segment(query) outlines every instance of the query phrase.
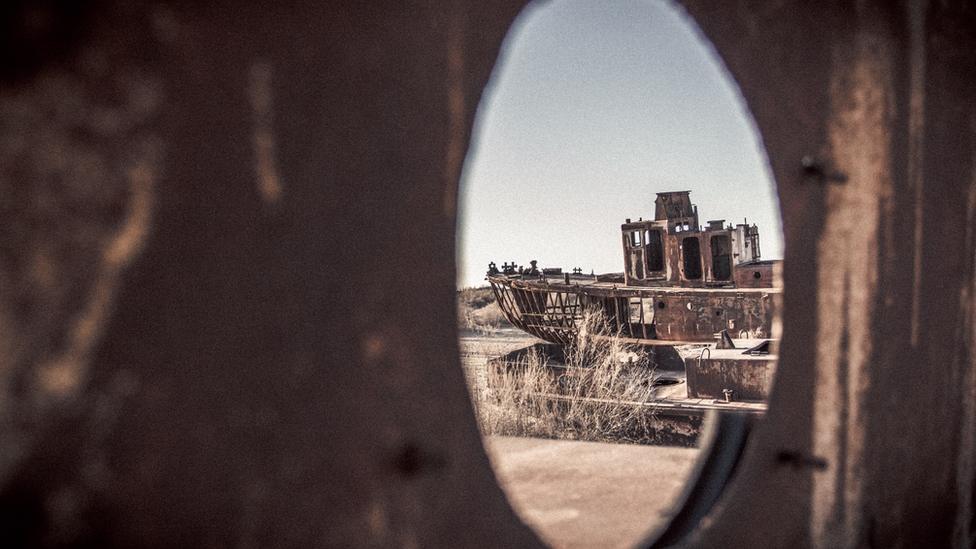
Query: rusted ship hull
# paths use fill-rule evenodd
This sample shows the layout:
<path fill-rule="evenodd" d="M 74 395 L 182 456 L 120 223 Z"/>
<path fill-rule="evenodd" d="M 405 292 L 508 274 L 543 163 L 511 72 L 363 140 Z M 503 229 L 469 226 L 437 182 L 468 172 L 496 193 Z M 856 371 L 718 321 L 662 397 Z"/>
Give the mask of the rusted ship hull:
<path fill-rule="evenodd" d="M 543 340 L 560 344 L 569 344 L 575 337 L 578 322 L 586 310 L 600 311 L 605 317 L 611 330 L 633 345 L 675 345 L 685 343 L 712 342 L 716 333 L 726 330 L 735 337 L 760 339 L 769 337 L 780 292 L 779 288 L 692 288 L 676 286 L 624 286 L 595 280 L 591 277 L 577 276 L 567 282 L 500 274 L 487 277 L 500 307 L 508 320 L 516 327 Z"/>

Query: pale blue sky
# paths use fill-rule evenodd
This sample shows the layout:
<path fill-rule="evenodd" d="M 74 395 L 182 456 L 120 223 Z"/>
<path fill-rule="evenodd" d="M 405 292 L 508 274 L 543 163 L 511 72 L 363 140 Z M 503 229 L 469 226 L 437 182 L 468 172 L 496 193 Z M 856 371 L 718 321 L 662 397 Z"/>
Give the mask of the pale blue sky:
<path fill-rule="evenodd" d="M 691 190 L 703 224 L 709 219 L 756 223 L 760 229 L 764 259 L 782 258 L 782 240 L 778 208 L 764 153 L 750 117 L 731 78 L 690 20 L 671 3 L 654 0 L 558 0 L 531 4 L 513 26 L 480 106 L 462 178 L 458 255 L 458 286 L 481 285 L 488 262 L 539 260 L 540 266 L 581 267 L 587 272 L 619 272 L 624 270 L 619 232 L 625 218 L 653 218 L 655 193 L 670 190 Z"/>

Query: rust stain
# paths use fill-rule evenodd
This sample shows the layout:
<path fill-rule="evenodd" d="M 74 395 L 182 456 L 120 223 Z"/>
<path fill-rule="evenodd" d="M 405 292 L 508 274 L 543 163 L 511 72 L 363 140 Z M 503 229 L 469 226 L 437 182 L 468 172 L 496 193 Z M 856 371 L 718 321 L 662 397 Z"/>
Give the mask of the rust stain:
<path fill-rule="evenodd" d="M 865 439 L 863 397 L 870 383 L 868 363 L 871 352 L 871 324 L 878 287 L 876 258 L 883 205 L 892 195 L 892 183 L 888 174 L 891 153 L 888 131 L 893 90 L 890 78 L 894 68 L 886 37 L 863 32 L 857 36 L 854 53 L 839 48 L 835 53 L 840 68 L 831 82 L 831 115 L 828 128 L 831 152 L 837 168 L 849 176 L 847 185 L 831 185 L 825 190 L 828 214 L 818 246 L 818 318 L 817 376 L 814 387 L 813 450 L 834 466 L 814 472 L 810 526 L 812 539 L 817 547 L 857 546 L 856 534 L 861 531 L 862 514 L 858 509 L 863 498 L 862 474 Z"/>
<path fill-rule="evenodd" d="M 444 170 L 445 189 L 443 201 L 443 212 L 445 217 L 453 218 L 456 212 L 458 185 L 458 178 L 460 174 L 465 152 L 466 120 L 466 108 L 464 90 L 464 45 L 465 17 L 462 4 L 454 3 L 447 31 L 447 110 L 449 118 L 447 148 L 445 152 L 445 166 Z"/>
<path fill-rule="evenodd" d="M 266 203 L 273 204 L 279 201 L 283 192 L 283 187 L 276 161 L 276 148 L 273 127 L 273 92 L 272 85 L 273 69 L 271 63 L 260 60 L 253 63 L 250 68 L 248 86 L 248 94 L 252 110 L 254 127 L 253 136 L 253 145 L 258 191 Z"/>
<path fill-rule="evenodd" d="M 922 257 L 922 238 L 924 226 L 923 200 L 924 190 L 924 157 L 923 153 L 924 141 L 926 52 L 925 43 L 925 14 L 927 10 L 927 1 L 921 0 L 907 3 L 910 32 L 910 69 L 908 134 L 909 132 L 908 177 L 910 186 L 914 189 L 913 277 L 914 283 L 912 293 L 911 324 L 911 343 L 913 347 L 918 345 L 919 331 L 919 314 L 921 299 Z"/>

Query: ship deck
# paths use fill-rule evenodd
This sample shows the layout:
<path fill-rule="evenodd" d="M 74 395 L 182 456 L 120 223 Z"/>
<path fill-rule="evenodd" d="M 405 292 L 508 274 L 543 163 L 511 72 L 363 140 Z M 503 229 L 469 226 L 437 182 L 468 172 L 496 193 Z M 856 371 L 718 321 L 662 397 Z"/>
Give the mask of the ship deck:
<path fill-rule="evenodd" d="M 778 294 L 783 291 L 777 286 L 741 288 L 727 285 L 709 285 L 704 283 L 699 286 L 680 285 L 673 283 L 651 281 L 646 285 L 624 285 L 622 272 L 618 279 L 609 280 L 602 277 L 610 277 L 616 275 L 570 275 L 568 284 L 563 276 L 549 277 L 499 274 L 486 276 L 489 282 L 507 285 L 516 288 L 569 292 L 578 292 L 601 297 L 649 297 L 653 295 L 674 295 L 712 293 L 717 295 L 756 294 Z"/>

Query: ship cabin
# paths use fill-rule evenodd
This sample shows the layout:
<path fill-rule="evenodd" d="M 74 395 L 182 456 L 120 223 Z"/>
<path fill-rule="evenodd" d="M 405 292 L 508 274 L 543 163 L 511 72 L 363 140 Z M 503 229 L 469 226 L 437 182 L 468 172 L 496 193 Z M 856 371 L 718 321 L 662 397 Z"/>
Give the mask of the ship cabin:
<path fill-rule="evenodd" d="M 624 271 L 625 284 L 629 286 L 732 287 L 745 288 L 772 287 L 773 261 L 761 261 L 758 226 L 746 224 L 726 225 L 724 220 L 708 221 L 705 227 L 700 226 L 697 206 L 690 202 L 690 191 L 659 192 L 655 201 L 655 218 L 651 220 L 626 221 L 621 227 L 625 266 Z"/>

